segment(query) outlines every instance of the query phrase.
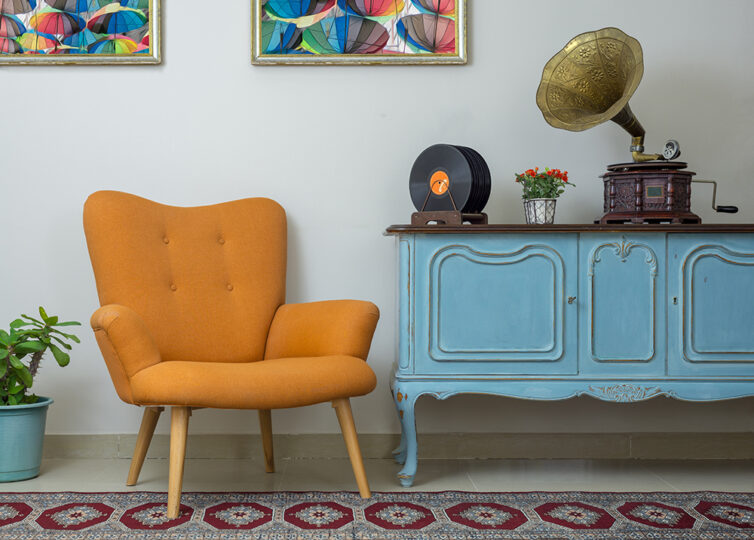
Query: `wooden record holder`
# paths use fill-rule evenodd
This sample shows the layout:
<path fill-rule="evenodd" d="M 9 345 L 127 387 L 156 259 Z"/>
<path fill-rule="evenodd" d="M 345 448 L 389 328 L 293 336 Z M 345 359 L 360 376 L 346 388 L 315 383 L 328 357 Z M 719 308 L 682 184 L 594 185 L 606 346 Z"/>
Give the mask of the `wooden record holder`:
<path fill-rule="evenodd" d="M 462 225 L 466 222 L 473 224 L 481 224 L 486 225 L 488 222 L 488 217 L 486 213 L 461 213 L 456 205 L 452 193 L 448 192 L 449 197 L 454 210 L 450 211 L 424 211 L 430 196 L 430 192 L 428 192 L 420 211 L 412 213 L 411 221 L 412 225 L 428 225 L 432 222 L 436 222 L 437 225 Z"/>
<path fill-rule="evenodd" d="M 424 211 L 422 212 L 413 212 L 411 219 L 411 225 L 427 225 L 434 221 L 439 225 L 462 225 L 466 222 L 473 224 L 488 224 L 488 217 L 486 213 L 463 213 L 459 211 Z"/>

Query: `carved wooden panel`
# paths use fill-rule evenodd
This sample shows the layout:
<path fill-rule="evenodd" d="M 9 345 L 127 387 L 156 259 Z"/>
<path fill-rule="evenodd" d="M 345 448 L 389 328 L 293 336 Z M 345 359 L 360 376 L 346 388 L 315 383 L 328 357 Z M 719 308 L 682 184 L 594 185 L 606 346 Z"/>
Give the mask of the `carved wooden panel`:
<path fill-rule="evenodd" d="M 566 271 L 577 267 L 578 242 L 576 235 L 562 235 L 546 244 L 526 236 L 508 235 L 489 235 L 466 242 L 449 242 L 443 237 L 417 237 L 414 259 L 414 320 L 413 331 L 415 372 L 486 374 L 490 375 L 518 372 L 575 374 L 578 354 L 576 343 L 577 316 L 576 305 L 568 304 L 568 297 L 575 295 L 578 286 L 576 271 Z"/>
<path fill-rule="evenodd" d="M 683 287 L 682 306 L 683 328 L 683 351 L 686 359 L 691 362 L 754 362 L 754 252 L 736 251 L 721 245 L 704 245 L 689 254 L 683 262 Z"/>
<path fill-rule="evenodd" d="M 632 241 L 623 236 L 612 242 L 604 242 L 593 247 L 589 258 L 587 314 L 589 349 L 592 360 L 599 362 L 650 362 L 655 356 L 656 337 L 657 289 L 658 263 L 656 254 L 650 245 L 640 241 Z"/>
<path fill-rule="evenodd" d="M 555 251 L 544 246 L 530 245 L 513 252 L 479 252 L 467 246 L 458 245 L 447 248 L 437 253 L 430 264 L 430 356 L 437 360 L 466 358 L 504 360 L 527 358 L 534 361 L 556 361 L 563 353 L 564 277 L 563 261 Z"/>

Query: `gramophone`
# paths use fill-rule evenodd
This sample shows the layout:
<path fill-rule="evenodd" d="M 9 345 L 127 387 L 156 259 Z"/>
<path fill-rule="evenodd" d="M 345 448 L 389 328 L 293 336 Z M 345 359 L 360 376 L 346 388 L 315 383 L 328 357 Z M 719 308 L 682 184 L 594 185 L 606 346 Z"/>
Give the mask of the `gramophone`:
<path fill-rule="evenodd" d="M 701 223 L 700 217 L 690 211 L 692 181 L 714 184 L 712 208 L 719 212 L 736 213 L 739 209 L 734 206 L 719 206 L 715 204 L 716 182 L 711 180 L 691 180 L 696 173 L 686 170 L 687 163 L 674 160 L 680 156 L 680 146 L 676 140 L 668 140 L 661 154 L 644 154 L 644 129 L 632 111 L 628 103 L 643 77 L 643 53 L 638 41 L 616 28 L 606 28 L 576 36 L 545 65 L 536 99 L 546 121 L 554 127 L 574 131 L 583 131 L 612 119 L 632 136 L 631 150 L 633 162 L 609 165 L 604 176 L 604 215 L 597 223 L 657 223 L 661 222 L 684 223 Z"/>

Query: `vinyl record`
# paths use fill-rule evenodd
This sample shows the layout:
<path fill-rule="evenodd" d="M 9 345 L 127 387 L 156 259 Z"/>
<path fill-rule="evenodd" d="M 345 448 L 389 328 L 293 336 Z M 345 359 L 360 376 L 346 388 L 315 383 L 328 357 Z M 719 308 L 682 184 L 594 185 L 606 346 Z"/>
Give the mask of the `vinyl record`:
<path fill-rule="evenodd" d="M 480 170 L 473 155 L 468 150 L 468 148 L 461 146 L 454 146 L 462 153 L 469 164 L 472 174 L 472 185 L 468 203 L 466 206 L 470 208 L 475 208 L 477 199 L 479 198 Z"/>
<path fill-rule="evenodd" d="M 458 210 L 464 213 L 481 213 L 488 200 L 491 187 L 491 176 L 488 166 L 480 154 L 471 148 L 444 144 L 438 144 L 428 148 L 419 155 L 411 170 L 409 186 L 411 198 L 418 211 L 449 211 Z"/>
<path fill-rule="evenodd" d="M 474 149 L 468 147 L 456 146 L 466 155 L 467 159 L 471 164 L 474 172 L 474 178 L 481 180 L 473 182 L 472 195 L 470 202 L 470 207 L 478 210 L 473 210 L 473 213 L 480 213 L 488 201 L 491 189 L 491 175 L 488 167 L 482 156 Z"/>

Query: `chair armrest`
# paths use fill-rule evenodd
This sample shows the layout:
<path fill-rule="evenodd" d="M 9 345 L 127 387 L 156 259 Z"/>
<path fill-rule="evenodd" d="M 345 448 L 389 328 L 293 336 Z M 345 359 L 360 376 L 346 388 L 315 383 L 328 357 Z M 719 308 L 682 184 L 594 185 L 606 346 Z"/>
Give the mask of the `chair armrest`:
<path fill-rule="evenodd" d="M 351 300 L 339 300 L 297 304 L 286 304 L 279 307 L 273 319 L 267 339 L 265 358 L 286 358 L 316 356 L 341 355 L 352 356 L 366 360 L 371 344 L 372 337 L 379 318 L 379 311 L 376 305 L 370 302 Z"/>
<path fill-rule="evenodd" d="M 146 325 L 140 316 L 133 310 L 123 305 L 112 304 L 103 306 L 94 312 L 90 321 L 92 328 L 119 397 L 127 403 L 134 403 L 130 382 L 130 378 L 140 371 L 161 361 L 160 353 Z"/>

